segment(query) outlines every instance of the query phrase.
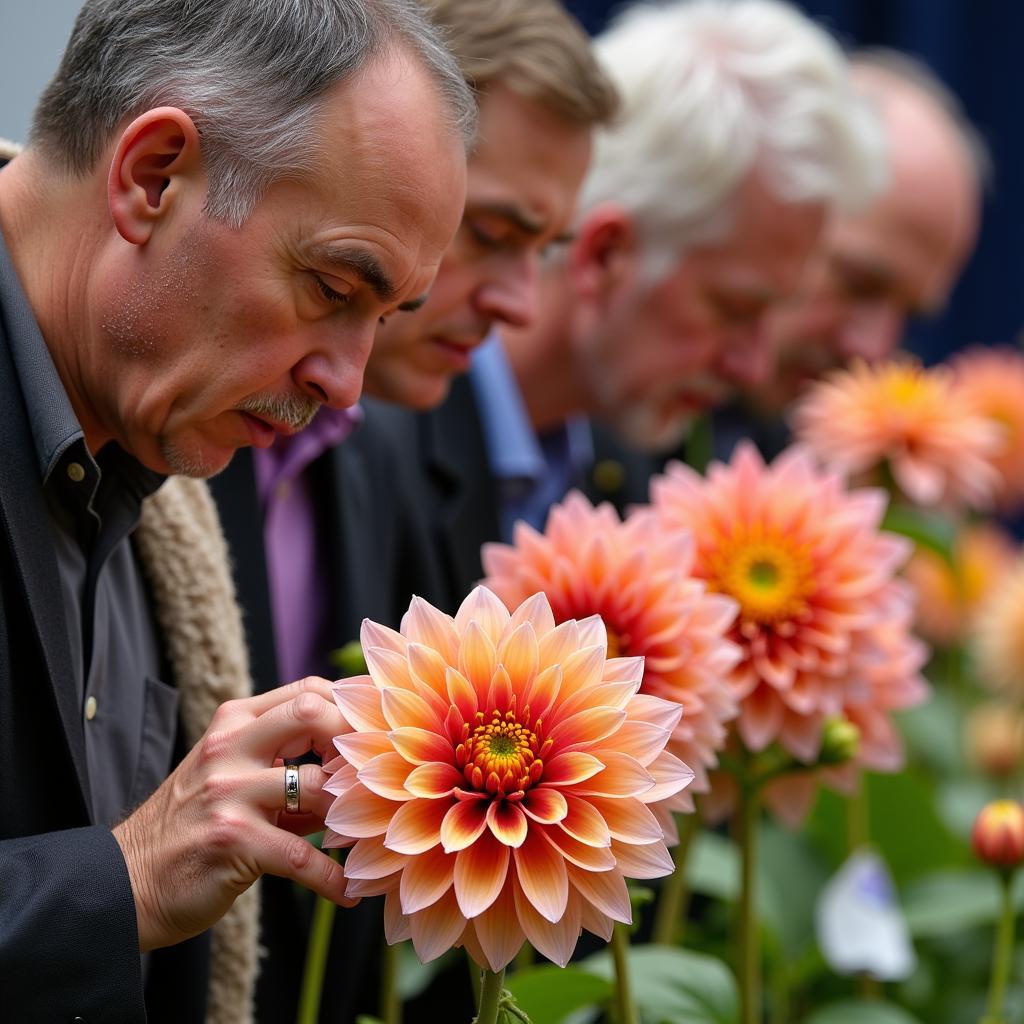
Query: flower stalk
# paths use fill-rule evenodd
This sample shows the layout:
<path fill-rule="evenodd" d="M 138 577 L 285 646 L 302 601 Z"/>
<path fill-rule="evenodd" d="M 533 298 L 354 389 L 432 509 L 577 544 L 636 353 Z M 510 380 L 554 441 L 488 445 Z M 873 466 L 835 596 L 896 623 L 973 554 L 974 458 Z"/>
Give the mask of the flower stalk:
<path fill-rule="evenodd" d="M 337 905 L 323 897 L 318 896 L 315 901 L 308 941 L 296 1024 L 318 1024 L 324 977 Z M 338 858 L 337 850 L 326 851 L 334 859 Z"/>
<path fill-rule="evenodd" d="M 686 865 L 691 845 L 699 829 L 698 813 L 694 813 L 684 816 L 677 816 L 679 831 L 679 843 L 670 850 L 675 868 L 673 873 L 666 878 L 661 888 L 652 934 L 652 941 L 657 944 L 670 945 L 680 941 L 689 893 L 686 881 Z"/>
<path fill-rule="evenodd" d="M 398 995 L 397 982 L 401 944 L 386 944 L 383 952 L 380 1003 L 380 1016 L 384 1024 L 401 1024 L 402 1016 L 402 1007 L 401 1000 Z"/>
<path fill-rule="evenodd" d="M 1014 946 L 1015 928 L 1015 911 L 1013 903 L 1013 885 L 1014 871 L 1005 871 L 1000 873 L 1002 893 L 1001 915 L 996 937 L 986 1014 L 979 1024 L 1008 1024 L 1004 1012 L 1004 1000 L 1011 969 Z"/>
<path fill-rule="evenodd" d="M 737 810 L 737 820 L 741 859 L 741 884 L 738 911 L 738 968 L 741 1002 L 740 1024 L 759 1024 L 762 986 L 756 883 L 757 830 L 760 806 L 758 783 L 741 778 L 739 788 L 740 795 Z"/>
<path fill-rule="evenodd" d="M 627 926 L 617 922 L 614 926 L 611 941 L 611 946 L 616 980 L 614 1001 L 617 1024 L 639 1024 L 632 995 L 632 989 L 628 963 L 629 933 Z"/>
<path fill-rule="evenodd" d="M 481 977 L 480 997 L 477 1015 L 473 1024 L 497 1024 L 499 1005 L 501 1001 L 505 971 L 503 967 L 500 971 L 483 970 Z"/>

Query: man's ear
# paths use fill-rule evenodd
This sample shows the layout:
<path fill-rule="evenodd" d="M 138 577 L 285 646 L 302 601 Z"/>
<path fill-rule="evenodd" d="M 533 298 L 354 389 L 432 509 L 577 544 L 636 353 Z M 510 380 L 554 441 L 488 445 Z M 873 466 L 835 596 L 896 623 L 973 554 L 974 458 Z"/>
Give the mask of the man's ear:
<path fill-rule="evenodd" d="M 619 286 L 634 275 L 639 255 L 639 249 L 632 216 L 616 204 L 603 204 L 588 212 L 580 223 L 568 256 L 570 274 L 576 294 L 581 297 L 599 301 L 617 290 Z"/>
<path fill-rule="evenodd" d="M 121 236 L 132 244 L 143 245 L 149 240 L 155 227 L 181 199 L 182 194 L 188 189 L 205 186 L 199 135 L 191 118 L 179 108 L 162 107 L 149 110 L 137 117 L 122 132 L 111 161 L 108 176 L 108 206 L 115 226 Z"/>

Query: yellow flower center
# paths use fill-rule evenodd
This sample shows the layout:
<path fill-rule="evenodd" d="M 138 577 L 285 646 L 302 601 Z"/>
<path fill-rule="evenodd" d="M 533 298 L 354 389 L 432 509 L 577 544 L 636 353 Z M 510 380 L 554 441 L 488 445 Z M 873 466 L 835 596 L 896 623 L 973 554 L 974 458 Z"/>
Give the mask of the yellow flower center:
<path fill-rule="evenodd" d="M 537 733 L 541 725 L 540 719 L 530 729 L 529 710 L 525 709 L 522 723 L 514 708 L 502 714 L 497 708 L 493 710 L 489 718 L 482 712 L 477 712 L 474 723 L 463 724 L 462 742 L 456 747 L 456 761 L 470 786 L 475 790 L 504 797 L 521 794 L 541 777 L 543 769 L 543 758 L 551 747 L 551 741 L 540 742 Z"/>
<path fill-rule="evenodd" d="M 709 560 L 708 584 L 711 589 L 730 595 L 741 604 L 741 618 L 764 624 L 772 624 L 798 617 L 807 608 L 807 598 L 813 591 L 815 583 L 812 562 L 806 547 L 776 533 L 764 533 L 759 527 L 737 533 L 724 540 Z"/>

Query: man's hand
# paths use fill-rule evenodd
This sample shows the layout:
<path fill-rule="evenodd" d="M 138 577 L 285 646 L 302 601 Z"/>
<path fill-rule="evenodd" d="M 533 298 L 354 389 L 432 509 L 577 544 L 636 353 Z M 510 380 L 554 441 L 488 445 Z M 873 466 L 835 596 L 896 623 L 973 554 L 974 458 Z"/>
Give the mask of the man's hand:
<path fill-rule="evenodd" d="M 264 873 L 290 878 L 330 900 L 345 905 L 343 867 L 300 837 L 321 830 L 333 797 L 322 790 L 323 773 L 318 765 L 300 765 L 300 813 L 284 812 L 284 762 L 312 749 L 321 754 L 332 748 L 332 738 L 344 730 L 343 721 L 331 697 L 331 683 L 321 678 L 308 678 L 262 695 L 221 705 L 203 737 L 156 792 L 113 830 L 125 857 L 136 904 L 140 946 L 142 952 L 181 941 L 208 928 L 223 915 L 235 898 Z"/>

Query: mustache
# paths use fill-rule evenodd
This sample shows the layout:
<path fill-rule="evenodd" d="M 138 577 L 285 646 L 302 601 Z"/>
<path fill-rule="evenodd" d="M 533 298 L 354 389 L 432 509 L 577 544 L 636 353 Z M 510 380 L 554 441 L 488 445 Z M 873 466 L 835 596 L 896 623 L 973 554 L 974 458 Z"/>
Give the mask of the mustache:
<path fill-rule="evenodd" d="M 319 409 L 321 403 L 309 397 L 298 395 L 253 395 L 240 402 L 236 408 L 240 411 L 286 425 L 297 431 L 302 430 L 309 426 Z"/>

